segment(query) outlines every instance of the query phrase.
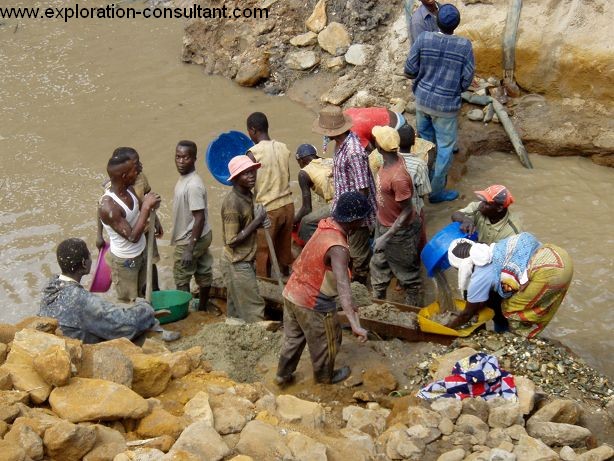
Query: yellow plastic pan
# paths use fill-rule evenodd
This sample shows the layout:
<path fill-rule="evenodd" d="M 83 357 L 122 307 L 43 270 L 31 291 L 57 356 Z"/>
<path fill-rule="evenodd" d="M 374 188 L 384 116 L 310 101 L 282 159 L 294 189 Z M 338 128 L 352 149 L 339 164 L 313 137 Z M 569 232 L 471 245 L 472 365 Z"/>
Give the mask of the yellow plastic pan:
<path fill-rule="evenodd" d="M 418 312 L 418 321 L 420 329 L 424 332 L 450 336 L 463 337 L 467 337 L 480 326 L 493 319 L 494 315 L 494 311 L 489 308 L 483 308 L 479 313 L 477 322 L 468 327 L 462 329 L 456 330 L 445 326 L 430 319 L 440 312 L 440 308 L 439 303 L 435 302 L 423 308 Z M 456 299 L 455 304 L 457 309 L 462 311 L 465 307 L 465 301 Z"/>

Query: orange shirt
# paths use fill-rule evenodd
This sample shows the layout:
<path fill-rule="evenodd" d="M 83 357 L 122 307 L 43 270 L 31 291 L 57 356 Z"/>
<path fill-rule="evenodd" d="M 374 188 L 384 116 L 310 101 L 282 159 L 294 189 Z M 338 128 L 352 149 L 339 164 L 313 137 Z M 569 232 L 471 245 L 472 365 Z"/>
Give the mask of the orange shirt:
<path fill-rule="evenodd" d="M 298 306 L 322 312 L 329 312 L 337 309 L 336 304 L 337 291 L 336 280 L 331 267 L 325 263 L 326 254 L 331 247 L 340 246 L 349 250 L 347 236 L 336 222 L 331 217 L 320 221 L 314 234 L 304 247 L 301 253 L 292 266 L 293 271 L 283 292 L 283 297 Z"/>
<path fill-rule="evenodd" d="M 393 165 L 387 167 L 384 165 L 378 170 L 378 180 L 377 195 L 378 205 L 377 218 L 380 224 L 387 227 L 391 227 L 402 210 L 401 202 L 411 198 L 413 193 L 413 185 L 411 177 L 406 168 L 404 160 L 399 156 L 397 162 Z"/>

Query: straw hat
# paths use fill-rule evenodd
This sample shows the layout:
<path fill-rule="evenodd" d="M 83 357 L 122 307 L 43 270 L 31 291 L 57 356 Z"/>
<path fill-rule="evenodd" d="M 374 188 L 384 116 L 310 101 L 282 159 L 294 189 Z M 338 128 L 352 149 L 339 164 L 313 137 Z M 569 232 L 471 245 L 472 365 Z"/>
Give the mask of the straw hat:
<path fill-rule="evenodd" d="M 256 169 L 260 168 L 261 164 L 253 162 L 247 155 L 239 155 L 232 158 L 229 162 L 228 167 L 230 175 L 228 179 L 230 182 L 242 173 L 250 169 Z"/>
<path fill-rule="evenodd" d="M 320 111 L 318 116 L 313 123 L 312 130 L 313 132 L 327 136 L 336 136 L 344 133 L 352 128 L 352 119 L 343 113 L 341 108 L 337 106 L 327 106 Z"/>

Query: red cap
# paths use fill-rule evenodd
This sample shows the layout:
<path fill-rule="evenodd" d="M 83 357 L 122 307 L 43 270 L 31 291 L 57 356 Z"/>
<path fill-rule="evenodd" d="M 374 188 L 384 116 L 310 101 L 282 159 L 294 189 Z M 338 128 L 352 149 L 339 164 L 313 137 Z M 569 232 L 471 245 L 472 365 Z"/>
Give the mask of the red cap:
<path fill-rule="evenodd" d="M 492 185 L 484 190 L 480 191 L 474 191 L 480 200 L 501 205 L 506 208 L 514 202 L 514 199 L 512 195 L 506 187 L 502 185 Z"/>

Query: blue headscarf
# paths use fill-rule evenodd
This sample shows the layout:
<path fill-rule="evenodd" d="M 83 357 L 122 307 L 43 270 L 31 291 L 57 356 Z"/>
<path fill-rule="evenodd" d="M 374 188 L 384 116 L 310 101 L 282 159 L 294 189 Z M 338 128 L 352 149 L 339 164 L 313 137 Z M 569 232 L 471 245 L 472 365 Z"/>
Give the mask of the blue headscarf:
<path fill-rule="evenodd" d="M 542 244 L 530 233 L 524 232 L 523 233 L 507 238 L 496 243 L 493 252 L 492 263 L 496 271 L 499 276 L 503 272 L 513 275 L 516 279 L 520 279 L 522 275 L 527 269 L 530 260 L 533 254 Z M 504 298 L 509 298 L 515 293 L 507 292 L 503 291 L 500 281 L 496 286 L 497 293 Z"/>

